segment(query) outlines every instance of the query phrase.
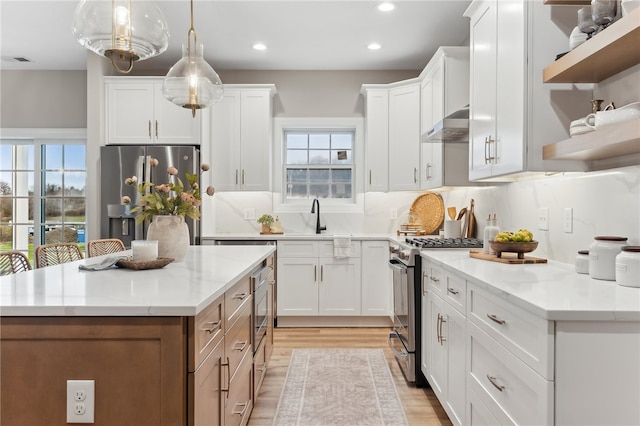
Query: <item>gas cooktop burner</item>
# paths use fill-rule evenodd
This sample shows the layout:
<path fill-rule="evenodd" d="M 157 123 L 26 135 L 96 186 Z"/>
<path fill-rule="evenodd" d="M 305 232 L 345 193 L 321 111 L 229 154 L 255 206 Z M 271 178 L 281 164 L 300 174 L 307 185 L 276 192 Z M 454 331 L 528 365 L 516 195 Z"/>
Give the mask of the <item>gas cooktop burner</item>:
<path fill-rule="evenodd" d="M 479 248 L 483 248 L 483 241 L 476 238 L 406 238 L 406 243 L 415 247 L 428 249 L 443 248 L 459 248 L 464 249 Z"/>

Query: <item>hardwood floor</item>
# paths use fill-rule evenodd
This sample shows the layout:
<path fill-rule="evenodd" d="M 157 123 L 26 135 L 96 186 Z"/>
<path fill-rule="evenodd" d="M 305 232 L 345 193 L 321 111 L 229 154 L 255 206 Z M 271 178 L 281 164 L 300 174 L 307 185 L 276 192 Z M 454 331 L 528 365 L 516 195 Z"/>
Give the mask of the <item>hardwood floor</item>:
<path fill-rule="evenodd" d="M 417 388 L 408 386 L 391 350 L 387 347 L 387 336 L 390 329 L 384 328 L 275 328 L 274 333 L 274 344 L 273 353 L 268 365 L 268 370 L 249 421 L 248 426 L 271 426 L 285 379 L 291 354 L 293 348 L 383 348 L 392 374 L 410 426 L 452 425 L 448 417 L 430 388 Z"/>

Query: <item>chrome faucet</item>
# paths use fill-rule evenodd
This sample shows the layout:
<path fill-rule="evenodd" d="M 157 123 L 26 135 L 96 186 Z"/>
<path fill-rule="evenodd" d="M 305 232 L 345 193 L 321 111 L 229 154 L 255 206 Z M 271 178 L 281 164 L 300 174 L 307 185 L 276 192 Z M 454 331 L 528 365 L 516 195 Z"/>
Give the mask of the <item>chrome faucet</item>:
<path fill-rule="evenodd" d="M 320 207 L 319 200 L 316 198 L 313 199 L 311 213 L 316 213 L 316 204 L 317 206 L 317 213 L 316 230 L 316 234 L 320 234 L 322 230 L 326 230 L 326 226 L 321 226 L 320 223 Z"/>

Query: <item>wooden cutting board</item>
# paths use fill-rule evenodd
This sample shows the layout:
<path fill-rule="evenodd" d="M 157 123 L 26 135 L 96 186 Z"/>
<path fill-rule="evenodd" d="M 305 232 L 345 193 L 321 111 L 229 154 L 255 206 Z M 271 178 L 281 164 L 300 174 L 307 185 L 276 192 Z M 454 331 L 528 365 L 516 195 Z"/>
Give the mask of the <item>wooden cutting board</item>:
<path fill-rule="evenodd" d="M 519 259 L 517 256 L 517 253 L 509 253 L 503 252 L 499 259 L 495 254 L 491 254 L 480 251 L 470 250 L 470 257 L 485 260 L 508 264 L 528 264 L 547 263 L 548 261 L 547 259 L 534 257 L 525 255 L 523 259 Z"/>

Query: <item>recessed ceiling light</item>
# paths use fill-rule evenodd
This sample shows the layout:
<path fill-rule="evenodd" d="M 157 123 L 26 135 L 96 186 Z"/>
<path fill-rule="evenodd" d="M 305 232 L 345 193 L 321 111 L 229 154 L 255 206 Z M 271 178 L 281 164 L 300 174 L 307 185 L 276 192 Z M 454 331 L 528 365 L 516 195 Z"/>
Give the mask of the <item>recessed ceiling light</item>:
<path fill-rule="evenodd" d="M 377 43 L 372 43 L 367 46 L 369 50 L 379 50 L 381 47 L 381 45 Z"/>
<path fill-rule="evenodd" d="M 396 6 L 394 3 L 388 2 L 385 2 L 381 3 L 377 6 L 378 10 L 382 11 L 383 12 L 388 12 L 393 10 L 397 7 Z"/>
<path fill-rule="evenodd" d="M 251 47 L 256 50 L 265 50 L 267 49 L 266 45 L 265 45 L 261 43 L 256 43 Z"/>

